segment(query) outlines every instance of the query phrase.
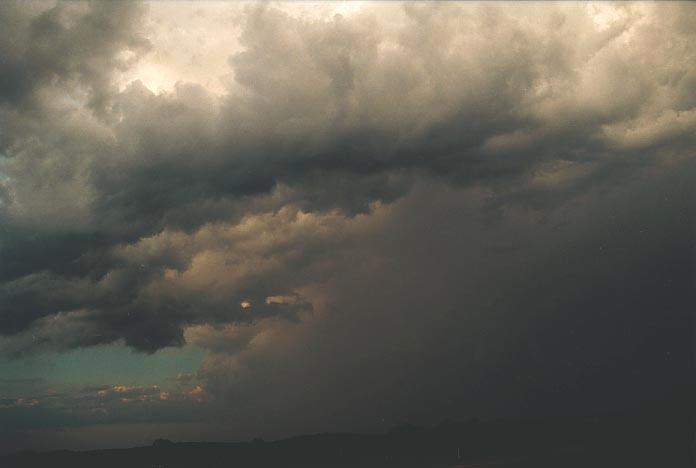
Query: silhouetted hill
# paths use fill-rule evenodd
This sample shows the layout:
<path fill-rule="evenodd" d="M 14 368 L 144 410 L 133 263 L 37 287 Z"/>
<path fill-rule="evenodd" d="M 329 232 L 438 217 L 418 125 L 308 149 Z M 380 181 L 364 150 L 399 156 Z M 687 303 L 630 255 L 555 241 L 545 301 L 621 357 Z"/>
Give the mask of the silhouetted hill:
<path fill-rule="evenodd" d="M 231 443 L 180 443 L 159 439 L 151 446 L 125 449 L 76 452 L 67 451 L 36 453 L 25 452 L 0 457 L 0 466 L 4 468 L 144 468 L 301 467 L 415 467 L 432 468 L 445 467 L 586 468 L 657 467 L 664 468 L 693 466 L 694 431 L 688 416 L 675 420 L 674 415 L 639 416 L 609 416 L 570 420 L 463 422 L 448 421 L 431 428 L 401 426 L 385 434 L 366 435 L 346 433 L 314 434 L 267 442 L 257 439 L 251 442 Z"/>

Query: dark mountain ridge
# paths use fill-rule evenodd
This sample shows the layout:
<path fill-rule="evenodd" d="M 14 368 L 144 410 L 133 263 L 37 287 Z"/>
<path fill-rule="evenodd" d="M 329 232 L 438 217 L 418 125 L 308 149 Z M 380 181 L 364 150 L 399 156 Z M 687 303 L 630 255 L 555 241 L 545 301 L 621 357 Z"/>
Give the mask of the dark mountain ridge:
<path fill-rule="evenodd" d="M 146 468 L 212 468 L 235 467 L 394 467 L 398 466 L 431 468 L 446 467 L 555 467 L 667 467 L 694 466 L 694 428 L 686 413 L 679 418 L 672 414 L 630 415 L 609 415 L 584 418 L 479 422 L 475 420 L 464 422 L 447 421 L 430 428 L 403 425 L 383 434 L 330 433 L 305 435 L 268 442 L 258 439 L 248 442 L 175 442 L 159 439 L 150 446 L 132 448 L 83 451 L 23 452 L 0 457 L 0 465 L 4 468 Z"/>

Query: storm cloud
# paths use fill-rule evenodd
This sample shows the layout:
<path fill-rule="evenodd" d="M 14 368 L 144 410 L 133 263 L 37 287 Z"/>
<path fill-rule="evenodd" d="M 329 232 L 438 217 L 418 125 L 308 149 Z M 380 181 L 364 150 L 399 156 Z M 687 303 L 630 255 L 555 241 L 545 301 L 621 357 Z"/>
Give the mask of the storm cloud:
<path fill-rule="evenodd" d="M 0 77 L 0 352 L 16 357 L 116 342 L 150 354 L 164 347 L 192 344 L 209 350 L 199 374 L 207 400 L 250 431 L 279 435 L 312 430 L 381 428 L 382 421 L 421 420 L 451 414 L 518 412 L 548 408 L 633 404 L 670 395 L 688 385 L 694 285 L 694 153 L 696 129 L 696 10 L 691 4 L 382 3 L 357 6 L 323 5 L 312 13 L 300 4 L 228 4 L 224 13 L 188 4 L 198 19 L 235 40 L 221 58 L 228 70 L 211 83 L 174 79 L 172 86 L 159 90 L 140 71 L 150 62 L 206 66 L 163 45 L 182 28 L 163 28 L 151 6 L 128 2 L 5 3 L 0 4 Z M 132 397 L 145 404 L 160 393 L 135 389 Z M 193 48 L 203 54 L 213 39 L 203 34 Z M 262 405 L 268 414 L 263 425 L 253 417 Z"/>

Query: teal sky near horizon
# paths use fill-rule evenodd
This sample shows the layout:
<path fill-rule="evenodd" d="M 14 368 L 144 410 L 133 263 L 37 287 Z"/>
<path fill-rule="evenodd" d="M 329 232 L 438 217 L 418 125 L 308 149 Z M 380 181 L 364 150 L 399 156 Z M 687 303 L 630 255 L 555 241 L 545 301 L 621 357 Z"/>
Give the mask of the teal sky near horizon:
<path fill-rule="evenodd" d="M 181 348 L 168 347 L 151 354 L 140 353 L 120 344 L 111 344 L 87 348 L 81 348 L 62 353 L 54 353 L 32 356 L 14 360 L 0 357 L 0 374 L 3 380 L 43 378 L 47 384 L 62 386 L 113 385 L 155 385 L 166 386 L 167 381 L 181 373 L 195 373 L 205 355 L 205 351 L 195 346 L 185 346 Z"/>

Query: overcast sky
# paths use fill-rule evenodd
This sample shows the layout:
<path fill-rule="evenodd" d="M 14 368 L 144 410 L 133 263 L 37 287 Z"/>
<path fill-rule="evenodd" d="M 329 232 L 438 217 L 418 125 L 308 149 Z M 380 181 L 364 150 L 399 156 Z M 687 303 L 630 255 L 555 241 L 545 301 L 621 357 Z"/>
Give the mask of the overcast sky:
<path fill-rule="evenodd" d="M 161 436 L 181 440 L 243 440 L 324 431 L 383 431 L 399 423 L 430 424 L 446 419 L 566 415 L 632 408 L 675 397 L 693 378 L 693 317 L 696 257 L 696 5 L 663 3 L 394 3 L 1 2 L 0 13 L 0 450 L 144 445 Z"/>

